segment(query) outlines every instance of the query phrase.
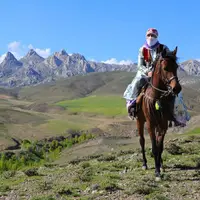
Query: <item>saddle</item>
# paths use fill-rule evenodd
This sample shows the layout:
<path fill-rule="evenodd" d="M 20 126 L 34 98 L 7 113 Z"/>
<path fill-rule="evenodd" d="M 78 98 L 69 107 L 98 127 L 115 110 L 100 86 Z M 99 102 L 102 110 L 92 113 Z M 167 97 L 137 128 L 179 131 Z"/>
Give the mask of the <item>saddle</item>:
<path fill-rule="evenodd" d="M 136 99 L 136 104 L 139 105 L 141 104 L 143 95 L 144 95 L 146 90 L 147 86 L 144 86 L 141 90 L 141 91 L 137 98 Z"/>

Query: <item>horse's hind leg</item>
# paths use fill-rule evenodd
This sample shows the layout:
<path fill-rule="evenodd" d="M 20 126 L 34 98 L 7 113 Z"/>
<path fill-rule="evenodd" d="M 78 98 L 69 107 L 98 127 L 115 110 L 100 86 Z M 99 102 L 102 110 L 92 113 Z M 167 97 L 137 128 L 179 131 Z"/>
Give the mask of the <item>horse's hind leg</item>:
<path fill-rule="evenodd" d="M 159 166 L 161 171 L 164 171 L 163 164 L 162 156 L 164 143 L 165 132 L 165 130 L 162 134 L 157 137 L 157 142 L 158 156 L 158 163 L 160 163 L 160 166 Z"/>
<path fill-rule="evenodd" d="M 146 170 L 148 168 L 147 165 L 147 161 L 145 153 L 145 145 L 144 130 L 144 125 L 145 121 L 142 119 L 138 118 L 137 121 L 137 126 L 139 137 L 140 144 L 142 152 L 143 160 L 143 164 L 142 168 Z"/>
<path fill-rule="evenodd" d="M 158 159 L 157 157 L 158 161 L 159 163 L 160 161 L 160 172 L 164 172 L 163 161 L 162 157 L 163 147 L 163 143 L 165 134 L 165 130 L 162 135 L 158 132 L 160 131 L 157 131 L 156 137 L 156 141 L 158 153 Z"/>

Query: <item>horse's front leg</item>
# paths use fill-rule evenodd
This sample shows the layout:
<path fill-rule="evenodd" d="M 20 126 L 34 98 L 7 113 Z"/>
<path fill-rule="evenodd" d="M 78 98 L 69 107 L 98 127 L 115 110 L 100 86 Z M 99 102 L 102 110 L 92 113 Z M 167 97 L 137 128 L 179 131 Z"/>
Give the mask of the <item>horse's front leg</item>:
<path fill-rule="evenodd" d="M 163 132 L 157 136 L 156 141 L 157 139 L 157 143 L 158 157 L 158 162 L 159 166 L 157 166 L 161 169 L 160 170 L 164 171 L 163 167 L 162 152 L 163 154 L 164 140 L 165 134 L 166 132 L 165 131 Z"/>
<path fill-rule="evenodd" d="M 143 164 L 142 169 L 146 170 L 148 168 L 147 165 L 147 161 L 145 153 L 145 145 L 144 130 L 144 120 L 141 120 L 137 119 L 137 127 L 139 136 L 139 140 L 142 152 L 143 160 Z"/>
<path fill-rule="evenodd" d="M 162 172 L 166 171 L 165 170 L 163 164 L 163 160 L 161 156 L 160 170 Z"/>
<path fill-rule="evenodd" d="M 150 123 L 150 121 L 148 121 L 147 126 L 148 132 L 150 136 L 152 145 L 152 152 L 154 156 L 155 168 L 155 172 L 156 180 L 160 179 L 160 174 L 161 160 L 159 159 L 159 155 L 157 143 L 156 133 L 155 126 Z"/>
<path fill-rule="evenodd" d="M 152 139 L 151 137 L 152 143 L 152 152 L 154 156 L 155 168 L 155 172 L 156 180 L 160 180 L 160 178 L 161 174 L 160 176 L 161 161 L 159 158 L 159 155 L 158 148 L 155 135 L 153 135 Z"/>

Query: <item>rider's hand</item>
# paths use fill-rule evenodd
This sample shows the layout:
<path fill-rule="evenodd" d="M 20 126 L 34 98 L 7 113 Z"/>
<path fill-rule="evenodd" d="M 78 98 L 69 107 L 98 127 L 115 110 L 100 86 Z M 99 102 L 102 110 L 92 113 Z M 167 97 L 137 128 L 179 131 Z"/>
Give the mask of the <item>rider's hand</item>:
<path fill-rule="evenodd" d="M 148 72 L 148 77 L 151 77 L 152 75 L 152 71 Z"/>

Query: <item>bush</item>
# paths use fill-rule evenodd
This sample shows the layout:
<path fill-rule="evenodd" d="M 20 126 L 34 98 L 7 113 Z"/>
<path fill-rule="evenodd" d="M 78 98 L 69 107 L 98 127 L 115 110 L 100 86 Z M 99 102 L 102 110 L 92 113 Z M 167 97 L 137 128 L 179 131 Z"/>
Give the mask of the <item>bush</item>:
<path fill-rule="evenodd" d="M 27 140 L 23 140 L 21 146 L 26 149 L 27 149 L 31 146 L 31 142 L 30 141 L 26 139 Z"/>
<path fill-rule="evenodd" d="M 82 143 L 84 141 L 95 137 L 91 134 L 89 134 L 83 133 L 82 135 L 78 135 L 78 134 L 74 135 L 74 137 L 67 138 L 64 140 L 59 140 L 59 141 L 55 139 L 47 141 L 36 141 L 32 142 L 28 140 L 23 140 L 22 145 L 22 150 L 15 153 L 13 152 L 6 152 L 0 153 L 0 171 L 15 170 L 28 166 L 36 166 L 45 162 L 50 162 L 56 159 L 60 154 L 63 148 L 69 148 L 74 144 L 78 143 Z"/>

